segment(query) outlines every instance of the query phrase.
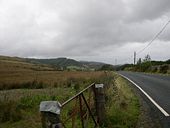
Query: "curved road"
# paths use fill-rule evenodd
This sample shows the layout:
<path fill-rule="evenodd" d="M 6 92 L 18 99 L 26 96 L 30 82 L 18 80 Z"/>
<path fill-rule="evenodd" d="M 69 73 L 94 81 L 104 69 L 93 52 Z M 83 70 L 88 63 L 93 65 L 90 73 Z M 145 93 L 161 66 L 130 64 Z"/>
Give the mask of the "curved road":
<path fill-rule="evenodd" d="M 122 75 L 127 79 L 131 81 L 140 91 L 144 91 L 141 93 L 147 93 L 145 94 L 144 95 L 159 109 L 165 117 L 169 118 L 170 112 L 170 76 L 157 75 L 141 73 L 131 72 L 119 71 L 121 72 L 117 72 Z M 148 98 L 146 95 L 150 96 Z M 154 101 L 155 103 L 155 104 L 153 103 Z M 169 125 L 169 120 L 168 123 Z M 150 98 L 152 99 L 149 99 Z"/>

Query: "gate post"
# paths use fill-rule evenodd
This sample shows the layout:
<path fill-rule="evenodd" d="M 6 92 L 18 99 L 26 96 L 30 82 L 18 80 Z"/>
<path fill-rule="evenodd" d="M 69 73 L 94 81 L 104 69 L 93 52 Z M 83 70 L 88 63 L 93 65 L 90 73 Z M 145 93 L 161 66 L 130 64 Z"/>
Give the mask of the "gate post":
<path fill-rule="evenodd" d="M 55 101 L 42 101 L 40 104 L 41 119 L 42 121 L 42 128 L 62 128 L 62 125 L 60 119 L 60 108 L 61 110 L 60 106 L 61 106 L 59 102 Z"/>
<path fill-rule="evenodd" d="M 97 120 L 100 126 L 102 125 L 105 118 L 105 97 L 104 88 L 104 84 L 95 84 L 95 96 L 96 108 Z"/>

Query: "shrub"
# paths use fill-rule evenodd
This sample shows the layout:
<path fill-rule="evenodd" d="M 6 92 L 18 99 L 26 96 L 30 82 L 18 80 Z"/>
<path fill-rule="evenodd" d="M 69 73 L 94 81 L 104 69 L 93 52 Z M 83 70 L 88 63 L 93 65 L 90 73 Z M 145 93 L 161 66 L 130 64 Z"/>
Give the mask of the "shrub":
<path fill-rule="evenodd" d="M 143 62 L 141 65 L 141 71 L 144 72 L 149 71 L 151 67 L 151 63 L 149 62 Z"/>
<path fill-rule="evenodd" d="M 113 66 L 114 65 L 106 64 L 102 66 L 99 70 L 101 70 L 114 71 L 115 70 Z"/>
<path fill-rule="evenodd" d="M 158 68 L 156 67 L 152 67 L 152 72 L 154 73 L 158 71 Z"/>
<path fill-rule="evenodd" d="M 167 73 L 168 69 L 169 69 L 169 65 L 161 65 L 160 67 L 160 71 L 158 72 L 163 73 L 165 73 L 163 74 Z"/>

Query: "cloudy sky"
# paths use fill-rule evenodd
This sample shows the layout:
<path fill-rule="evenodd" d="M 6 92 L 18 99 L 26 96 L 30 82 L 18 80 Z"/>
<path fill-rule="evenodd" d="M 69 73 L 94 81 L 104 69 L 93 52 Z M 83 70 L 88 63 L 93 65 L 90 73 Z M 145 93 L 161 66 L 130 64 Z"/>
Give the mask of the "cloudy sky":
<path fill-rule="evenodd" d="M 23 57 L 49 58 L 60 57 L 67 57 L 79 60 L 100 61 L 115 64 L 129 63 L 133 61 L 133 53 L 134 51 L 138 52 L 145 47 L 170 19 L 170 0 L 0 0 L 0 55 L 16 56 Z M 155 60 L 163 60 L 170 59 L 170 24 L 153 43 L 137 56 L 143 58 L 146 54 L 150 54 L 151 58 Z"/>

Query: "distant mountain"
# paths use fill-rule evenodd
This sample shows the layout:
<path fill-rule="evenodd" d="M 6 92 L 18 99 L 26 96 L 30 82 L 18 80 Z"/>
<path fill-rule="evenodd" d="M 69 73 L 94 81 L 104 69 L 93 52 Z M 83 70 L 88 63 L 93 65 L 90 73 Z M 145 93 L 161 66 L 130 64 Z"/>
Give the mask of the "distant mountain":
<path fill-rule="evenodd" d="M 82 61 L 78 61 L 73 59 L 65 58 L 57 58 L 53 59 L 28 59 L 26 60 L 32 63 L 36 63 L 47 64 L 59 67 L 67 68 L 68 67 L 77 67 L 85 69 L 98 69 L 102 67 L 105 63 L 97 62 Z"/>
<path fill-rule="evenodd" d="M 3 71 L 11 70 L 9 71 L 33 71 L 31 70 L 38 71 L 50 71 L 59 70 L 59 68 L 50 66 L 50 65 L 39 63 L 35 63 L 37 64 L 29 62 L 28 61 L 28 60 L 24 58 L 14 57 L 4 56 L 0 56 L 0 69 L 1 73 Z"/>
<path fill-rule="evenodd" d="M 59 67 L 65 67 L 72 66 L 83 67 L 83 65 L 79 62 L 75 60 L 66 58 L 57 58 L 53 59 L 26 59 L 29 61 L 33 63 L 39 63 L 51 65 Z"/>
<path fill-rule="evenodd" d="M 81 65 L 82 64 L 86 67 L 94 69 L 100 69 L 104 64 L 105 66 L 105 63 L 99 62 L 95 62 L 91 61 L 93 62 L 87 61 L 80 61 Z"/>
<path fill-rule="evenodd" d="M 0 55 L 0 60 L 5 60 L 18 61 L 25 61 L 25 59 L 23 58 L 16 57 L 4 56 Z"/>
<path fill-rule="evenodd" d="M 104 63 L 99 62 L 83 61 L 78 61 L 73 59 L 67 58 L 57 58 L 47 59 L 43 59 L 27 58 L 12 57 L 4 56 L 0 56 L 0 60 L 10 60 L 24 62 L 28 63 L 41 65 L 44 64 L 42 65 L 47 65 L 52 66 L 58 69 L 66 69 L 71 68 L 83 70 L 86 69 L 99 69 L 104 65 L 106 64 Z"/>

